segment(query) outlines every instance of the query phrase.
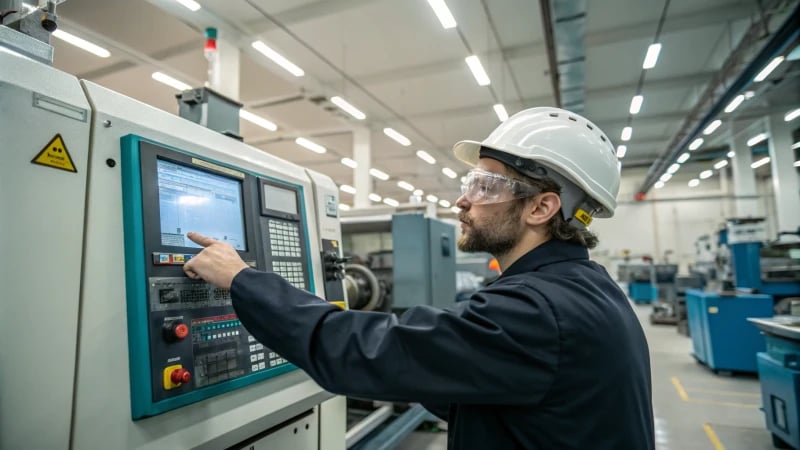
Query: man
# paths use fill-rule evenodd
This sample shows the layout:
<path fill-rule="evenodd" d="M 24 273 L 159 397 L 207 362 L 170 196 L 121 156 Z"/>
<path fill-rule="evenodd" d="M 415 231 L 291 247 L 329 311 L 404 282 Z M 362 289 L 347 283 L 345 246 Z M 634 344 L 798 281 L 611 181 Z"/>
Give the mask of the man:
<path fill-rule="evenodd" d="M 588 260 L 588 249 L 598 242 L 586 227 L 593 217 L 610 217 L 615 209 L 620 173 L 612 144 L 596 126 L 576 114 L 553 108 L 535 108 L 518 113 L 499 126 L 483 143 L 464 141 L 454 146 L 455 155 L 472 166 L 458 200 L 463 233 L 458 246 L 465 251 L 487 251 L 497 258 L 503 275 L 469 299 L 442 310 L 424 306 L 409 309 L 402 317 L 380 313 L 342 310 L 286 283 L 280 276 L 248 268 L 230 246 L 195 234 L 189 237 L 207 248 L 184 267 L 188 275 L 231 290 L 235 310 L 245 327 L 261 342 L 307 372 L 320 385 L 331 392 L 381 400 L 419 402 L 448 422 L 448 440 L 450 449 L 591 449 L 638 450 L 655 449 L 648 345 L 628 300 L 602 267 Z"/>

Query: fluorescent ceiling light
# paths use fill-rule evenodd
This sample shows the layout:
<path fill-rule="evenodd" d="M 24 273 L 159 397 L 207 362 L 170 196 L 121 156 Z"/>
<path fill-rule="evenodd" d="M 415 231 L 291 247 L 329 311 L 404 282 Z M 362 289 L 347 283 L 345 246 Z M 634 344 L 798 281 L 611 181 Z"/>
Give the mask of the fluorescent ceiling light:
<path fill-rule="evenodd" d="M 771 72 L 781 64 L 784 60 L 784 56 L 779 56 L 775 58 L 756 75 L 753 80 L 754 82 L 758 82 L 762 81 L 768 77 Z"/>
<path fill-rule="evenodd" d="M 108 50 L 74 35 L 60 29 L 56 29 L 51 35 L 72 45 L 80 48 L 101 58 L 107 58 L 111 55 Z"/>
<path fill-rule="evenodd" d="M 712 170 L 706 170 L 702 172 L 699 174 L 700 179 L 706 179 L 714 175 Z"/>
<path fill-rule="evenodd" d="M 745 99 L 750 99 L 754 97 L 755 96 L 755 92 L 751 90 L 747 90 L 749 91 L 745 91 L 744 95 L 745 97 Z"/>
<path fill-rule="evenodd" d="M 765 141 L 767 139 L 767 135 L 765 133 L 761 133 L 751 138 L 747 141 L 747 146 L 752 147 L 756 145 L 761 142 Z"/>
<path fill-rule="evenodd" d="M 417 156 L 424 161 L 430 164 L 435 164 L 436 162 L 435 158 L 430 155 L 430 154 L 423 150 L 418 150 L 416 153 Z"/>
<path fill-rule="evenodd" d="M 454 18 L 446 4 L 444 0 L 428 0 L 429 5 L 430 5 L 444 29 L 449 29 L 458 26 Z"/>
<path fill-rule="evenodd" d="M 384 128 L 383 130 L 384 134 L 399 143 L 404 146 L 411 146 L 411 141 L 406 137 L 395 130 L 391 128 Z"/>
<path fill-rule="evenodd" d="M 663 173 L 659 180 L 665 183 L 669 181 L 672 177 L 673 175 L 670 173 Z"/>
<path fill-rule="evenodd" d="M 704 140 L 701 138 L 696 138 L 688 147 L 690 151 L 696 150 L 697 149 L 703 144 Z"/>
<path fill-rule="evenodd" d="M 451 207 L 451 203 L 449 201 L 442 199 L 438 201 L 439 205 L 445 208 L 447 208 Z"/>
<path fill-rule="evenodd" d="M 413 193 L 414 196 L 418 196 L 421 197 L 424 193 L 424 191 L 420 189 L 415 189 Z"/>
<path fill-rule="evenodd" d="M 674 163 L 669 167 L 667 171 L 668 173 L 673 174 L 677 172 L 680 168 L 681 167 L 680 164 Z"/>
<path fill-rule="evenodd" d="M 342 98 L 338 96 L 331 97 L 331 102 L 358 120 L 363 120 L 367 117 L 364 113 Z"/>
<path fill-rule="evenodd" d="M 426 196 L 426 200 L 430 202 L 435 203 L 439 200 L 437 196 L 430 194 Z"/>
<path fill-rule="evenodd" d="M 624 158 L 625 155 L 627 151 L 627 147 L 624 145 L 620 145 L 617 147 L 616 154 L 617 158 Z"/>
<path fill-rule="evenodd" d="M 662 45 L 659 43 L 654 43 L 649 46 L 644 60 L 642 68 L 645 69 L 649 69 L 654 68 L 656 64 L 659 56 Z"/>
<path fill-rule="evenodd" d="M 632 99 L 629 112 L 632 114 L 637 114 L 640 112 L 643 101 L 643 96 L 641 95 L 637 95 L 632 98 Z"/>
<path fill-rule="evenodd" d="M 481 86 L 486 86 L 491 83 L 489 78 L 483 67 L 480 62 L 479 58 L 475 55 L 471 55 L 465 59 L 465 60 L 477 82 Z"/>
<path fill-rule="evenodd" d="M 346 166 L 352 168 L 357 168 L 358 164 L 356 161 L 350 158 L 341 158 L 341 163 Z"/>
<path fill-rule="evenodd" d="M 800 108 L 798 108 L 794 110 L 789 112 L 784 116 L 784 120 L 787 122 L 791 121 L 798 117 L 800 117 Z"/>
<path fill-rule="evenodd" d="M 304 71 L 277 52 L 268 46 L 263 42 L 259 40 L 252 43 L 251 46 L 256 50 L 295 76 L 300 77 L 304 75 Z"/>
<path fill-rule="evenodd" d="M 699 185 L 700 184 L 700 180 L 698 179 L 693 179 L 688 182 L 688 186 L 691 187 L 695 187 Z"/>
<path fill-rule="evenodd" d="M 713 168 L 718 170 L 723 168 L 727 166 L 729 164 L 728 161 L 729 160 L 722 160 L 718 162 L 713 166 Z"/>
<path fill-rule="evenodd" d="M 388 180 L 390 177 L 388 174 L 378 169 L 374 168 L 370 168 L 369 170 L 369 174 L 376 178 L 377 178 L 384 181 Z"/>
<path fill-rule="evenodd" d="M 447 167 L 443 167 L 445 168 L 442 168 L 442 173 L 449 177 L 449 178 L 454 179 L 457 177 L 457 173 L 451 169 Z"/>
<path fill-rule="evenodd" d="M 711 123 L 703 130 L 703 134 L 705 135 L 709 135 L 715 131 L 721 124 L 721 120 L 717 119 L 718 120 L 715 120 Z"/>
<path fill-rule="evenodd" d="M 729 151 L 726 156 L 729 158 L 733 158 L 735 156 L 735 152 L 733 151 Z"/>
<path fill-rule="evenodd" d="M 621 140 L 624 141 L 629 141 L 632 135 L 632 127 L 628 126 L 623 128 L 621 135 Z"/>
<path fill-rule="evenodd" d="M 153 79 L 176 89 L 180 91 L 183 91 L 191 89 L 191 86 L 183 82 L 169 76 L 161 72 L 155 72 L 151 75 Z"/>
<path fill-rule="evenodd" d="M 326 153 L 327 149 L 326 148 L 307 139 L 302 137 L 299 137 L 294 140 L 297 144 L 307 149 L 320 154 Z"/>
<path fill-rule="evenodd" d="M 494 104 L 493 108 L 498 118 L 501 122 L 503 122 L 509 118 L 508 114 L 503 104 Z"/>
<path fill-rule="evenodd" d="M 660 189 L 664 187 L 665 185 L 666 184 L 662 181 L 657 181 L 654 186 L 656 189 Z"/>
<path fill-rule="evenodd" d="M 796 142 L 790 147 L 792 150 L 800 148 L 800 141 Z"/>
<path fill-rule="evenodd" d="M 276 131 L 278 127 L 276 124 L 264 118 L 243 109 L 239 109 L 239 114 L 240 118 L 241 118 L 270 131 Z"/>
<path fill-rule="evenodd" d="M 769 163 L 770 161 L 770 157 L 765 157 L 761 159 L 752 163 L 751 168 L 755 169 Z"/>
<path fill-rule="evenodd" d="M 201 10 L 201 5 L 196 2 L 193 0 L 176 0 L 176 1 L 188 9 L 194 12 L 199 10 L 200 8 Z"/>
<path fill-rule="evenodd" d="M 351 209 L 350 205 L 340 203 L 339 205 L 339 209 L 342 210 L 346 211 Z"/>
<path fill-rule="evenodd" d="M 391 198 L 384 198 L 382 202 L 390 206 L 395 207 L 399 206 L 399 202 L 398 201 Z"/>
<path fill-rule="evenodd" d="M 460 213 L 460 209 L 461 210 L 458 206 L 453 206 L 452 208 L 451 206 L 451 211 L 456 214 Z"/>
<path fill-rule="evenodd" d="M 400 181 L 396 184 L 403 189 L 408 191 L 411 192 L 415 190 L 415 187 L 409 183 L 405 181 Z"/>
<path fill-rule="evenodd" d="M 793 165 L 793 167 L 800 167 L 800 160 L 796 161 L 795 161 Z"/>
<path fill-rule="evenodd" d="M 744 100 L 744 96 L 740 94 L 741 95 L 738 95 L 725 107 L 724 112 L 726 113 L 730 113 L 734 111 Z"/>
<path fill-rule="evenodd" d="M 22 7 L 29 12 L 37 9 L 37 7 L 26 3 L 24 2 L 22 2 Z"/>
<path fill-rule="evenodd" d="M 690 154 L 688 153 L 683 153 L 677 160 L 678 163 L 681 164 L 685 162 L 690 158 Z"/>
<path fill-rule="evenodd" d="M 368 198 L 372 201 L 377 202 L 381 202 L 382 198 L 382 197 L 374 193 L 370 193 L 368 196 Z"/>
<path fill-rule="evenodd" d="M 356 189 L 353 187 L 349 185 L 343 184 L 338 188 L 344 192 L 352 194 L 356 194 Z"/>

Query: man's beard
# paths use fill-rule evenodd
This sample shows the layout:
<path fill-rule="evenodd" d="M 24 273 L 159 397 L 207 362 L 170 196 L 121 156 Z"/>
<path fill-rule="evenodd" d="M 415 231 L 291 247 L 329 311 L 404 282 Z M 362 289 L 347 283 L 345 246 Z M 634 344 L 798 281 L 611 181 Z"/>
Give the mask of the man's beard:
<path fill-rule="evenodd" d="M 522 207 L 515 202 L 503 213 L 492 216 L 488 216 L 476 225 L 475 221 L 464 211 L 460 211 L 459 218 L 470 226 L 463 232 L 458 241 L 458 249 L 465 252 L 486 252 L 496 257 L 504 255 L 510 251 L 521 239 L 521 226 L 520 222 Z"/>

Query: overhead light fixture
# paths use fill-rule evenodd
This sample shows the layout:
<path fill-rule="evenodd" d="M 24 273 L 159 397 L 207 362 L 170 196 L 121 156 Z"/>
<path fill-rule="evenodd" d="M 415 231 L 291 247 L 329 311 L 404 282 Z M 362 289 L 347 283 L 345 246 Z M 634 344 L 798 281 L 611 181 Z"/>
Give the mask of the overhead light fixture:
<path fill-rule="evenodd" d="M 624 141 L 629 141 L 632 135 L 632 127 L 628 126 L 627 126 L 623 128 L 621 135 L 621 140 Z"/>
<path fill-rule="evenodd" d="M 800 107 L 796 109 L 789 112 L 784 116 L 784 121 L 789 122 L 800 116 Z"/>
<path fill-rule="evenodd" d="M 346 211 L 351 209 L 350 205 L 340 203 L 339 206 L 338 204 L 340 210 Z"/>
<path fill-rule="evenodd" d="M 663 173 L 659 180 L 665 183 L 669 181 L 672 177 L 673 175 L 670 173 Z"/>
<path fill-rule="evenodd" d="M 793 167 L 800 167 L 800 160 L 796 161 L 795 161 L 793 165 Z"/>
<path fill-rule="evenodd" d="M 443 167 L 445 168 L 442 168 L 442 173 L 449 177 L 449 178 L 454 179 L 457 177 L 457 173 L 451 169 L 447 167 Z"/>
<path fill-rule="evenodd" d="M 750 99 L 754 97 L 755 96 L 755 92 L 751 90 L 749 90 L 744 92 L 745 99 Z"/>
<path fill-rule="evenodd" d="M 465 60 L 478 84 L 481 86 L 486 86 L 491 83 L 489 78 L 483 67 L 480 62 L 479 58 L 475 55 L 471 55 L 465 59 Z"/>
<path fill-rule="evenodd" d="M 770 157 L 765 157 L 761 159 L 752 163 L 751 168 L 755 169 L 769 163 L 770 161 Z"/>
<path fill-rule="evenodd" d="M 442 199 L 438 201 L 439 205 L 443 207 L 443 208 L 447 208 L 451 207 L 451 203 L 449 201 Z"/>
<path fill-rule="evenodd" d="M 503 122 L 509 118 L 508 114 L 503 104 L 497 104 L 493 105 L 493 108 L 500 122 Z"/>
<path fill-rule="evenodd" d="M 616 153 L 617 158 L 621 159 L 622 157 L 623 159 L 627 151 L 627 146 L 623 145 L 619 145 L 617 148 Z"/>
<path fill-rule="evenodd" d="M 728 158 L 732 158 L 735 157 L 735 152 L 733 151 L 729 151 L 726 155 Z"/>
<path fill-rule="evenodd" d="M 684 153 L 677 159 L 677 163 L 682 164 L 688 160 L 690 158 L 690 154 L 688 153 Z"/>
<path fill-rule="evenodd" d="M 642 68 L 645 69 L 649 69 L 654 68 L 656 64 L 659 56 L 662 45 L 659 43 L 654 43 L 649 46 L 644 60 Z"/>
<path fill-rule="evenodd" d="M 796 142 L 790 147 L 792 150 L 800 148 L 800 141 Z"/>
<path fill-rule="evenodd" d="M 356 194 L 356 189 L 352 186 L 344 184 L 340 186 L 338 188 L 344 192 L 351 194 Z"/>
<path fill-rule="evenodd" d="M 411 192 L 415 190 L 415 187 L 409 183 L 405 181 L 400 181 L 396 184 L 403 189 L 408 191 Z"/>
<path fill-rule="evenodd" d="M 201 9 L 201 5 L 195 1 L 193 0 L 174 0 L 193 12 L 195 12 Z"/>
<path fill-rule="evenodd" d="M 693 179 L 688 182 L 688 186 L 693 188 L 694 187 L 698 186 L 700 184 L 700 180 L 698 179 Z"/>
<path fill-rule="evenodd" d="M 342 98 L 343 97 L 335 96 L 330 99 L 333 104 L 337 106 L 355 118 L 359 120 L 363 120 L 367 117 L 364 113 Z"/>
<path fill-rule="evenodd" d="M 25 10 L 29 12 L 34 10 L 39 9 L 35 6 L 31 5 L 24 2 L 22 2 L 22 6 Z"/>
<path fill-rule="evenodd" d="M 300 77 L 304 75 L 304 71 L 277 52 L 268 46 L 263 41 L 257 40 L 250 45 L 256 50 L 295 76 Z"/>
<path fill-rule="evenodd" d="M 424 193 L 424 191 L 420 189 L 416 189 L 413 193 L 414 197 L 415 196 L 421 197 Z"/>
<path fill-rule="evenodd" d="M 454 18 L 446 4 L 444 0 L 428 0 L 429 4 L 433 10 L 444 29 L 450 29 L 458 26 Z"/>
<path fill-rule="evenodd" d="M 241 118 L 270 131 L 276 131 L 278 128 L 276 124 L 262 117 L 250 112 L 240 108 L 239 113 L 240 118 Z"/>
<path fill-rule="evenodd" d="M 762 81 L 768 77 L 771 72 L 781 64 L 785 60 L 784 56 L 778 56 L 769 63 L 754 77 L 753 81 L 758 82 Z"/>
<path fill-rule="evenodd" d="M 57 38 L 90 53 L 102 58 L 107 58 L 111 56 L 110 52 L 106 49 L 79 37 L 60 29 L 57 29 L 52 32 L 52 36 Z"/>
<path fill-rule="evenodd" d="M 346 166 L 354 169 L 357 168 L 358 164 L 355 160 L 346 157 L 341 159 L 341 163 Z"/>
<path fill-rule="evenodd" d="M 717 119 L 712 122 L 703 130 L 703 134 L 705 135 L 709 135 L 713 133 L 722 123 L 721 120 Z"/>
<path fill-rule="evenodd" d="M 654 185 L 654 186 L 656 189 L 660 189 L 664 187 L 665 185 L 666 184 L 662 181 L 657 181 Z"/>
<path fill-rule="evenodd" d="M 688 147 L 690 151 L 696 150 L 697 149 L 703 144 L 704 140 L 701 138 L 696 138 Z"/>
<path fill-rule="evenodd" d="M 370 168 L 369 170 L 369 174 L 376 178 L 381 179 L 379 180 L 385 181 L 389 179 L 390 177 L 388 174 L 378 169 L 374 168 Z"/>
<path fill-rule="evenodd" d="M 673 174 L 677 172 L 680 168 L 681 167 L 680 164 L 675 163 L 671 165 L 667 170 L 668 173 Z"/>
<path fill-rule="evenodd" d="M 387 127 L 383 129 L 384 134 L 394 140 L 400 144 L 404 146 L 411 146 L 411 141 L 406 137 L 395 130 Z"/>
<path fill-rule="evenodd" d="M 167 75 L 161 72 L 155 72 L 150 76 L 155 80 L 181 91 L 192 89 L 191 86 L 181 81 Z"/>
<path fill-rule="evenodd" d="M 382 202 L 390 206 L 395 207 L 399 206 L 399 202 L 398 201 L 391 198 L 384 198 Z"/>
<path fill-rule="evenodd" d="M 767 140 L 768 136 L 764 133 L 761 133 L 757 135 L 752 137 L 753 138 L 748 139 L 747 144 L 750 147 L 752 147 L 766 140 Z"/>
<path fill-rule="evenodd" d="M 426 200 L 432 203 L 437 203 L 439 199 L 438 198 L 437 196 L 430 194 L 426 196 Z"/>
<path fill-rule="evenodd" d="M 641 95 L 637 95 L 632 98 L 629 111 L 632 114 L 637 114 L 640 112 L 643 101 L 643 96 Z"/>
<path fill-rule="evenodd" d="M 381 202 L 382 198 L 381 196 L 374 193 L 370 193 L 368 196 L 368 198 L 372 201 L 377 202 Z"/>
<path fill-rule="evenodd" d="M 460 213 L 461 209 L 457 206 L 452 206 L 451 209 L 452 212 L 456 214 Z"/>
<path fill-rule="evenodd" d="M 699 176 L 700 179 L 706 179 L 714 175 L 712 170 L 706 170 L 702 172 L 701 172 Z"/>
<path fill-rule="evenodd" d="M 738 95 L 725 107 L 724 112 L 726 113 L 730 113 L 734 111 L 744 100 L 744 96 L 740 94 L 741 95 Z"/>
<path fill-rule="evenodd" d="M 326 148 L 307 139 L 302 137 L 295 138 L 295 143 L 307 149 L 320 154 L 326 153 L 327 149 Z"/>
<path fill-rule="evenodd" d="M 417 156 L 424 161 L 430 164 L 434 164 L 436 163 L 436 159 L 430 155 L 430 154 L 423 150 L 418 150 L 416 153 Z"/>
<path fill-rule="evenodd" d="M 723 168 L 727 166 L 729 164 L 727 159 L 715 163 L 713 167 L 718 170 Z"/>

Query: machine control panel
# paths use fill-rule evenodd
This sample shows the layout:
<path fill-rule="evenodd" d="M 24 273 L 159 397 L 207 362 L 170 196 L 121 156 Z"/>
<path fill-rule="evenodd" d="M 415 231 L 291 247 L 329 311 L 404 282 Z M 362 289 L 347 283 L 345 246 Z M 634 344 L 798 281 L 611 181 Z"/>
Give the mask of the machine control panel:
<path fill-rule="evenodd" d="M 306 221 L 302 207 L 302 187 L 195 157 L 134 136 L 127 136 L 123 141 L 123 206 L 125 217 L 128 318 L 131 376 L 131 403 L 133 420 L 151 416 L 278 375 L 295 367 L 260 343 L 243 327 L 233 308 L 230 292 L 185 276 L 182 266 L 203 249 L 185 237 L 189 231 L 195 231 L 230 244 L 250 266 L 278 273 L 297 287 L 313 292 L 313 277 L 310 269 Z"/>

